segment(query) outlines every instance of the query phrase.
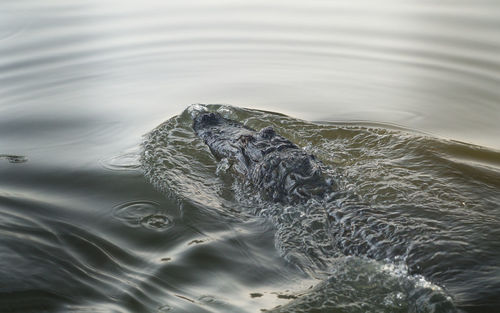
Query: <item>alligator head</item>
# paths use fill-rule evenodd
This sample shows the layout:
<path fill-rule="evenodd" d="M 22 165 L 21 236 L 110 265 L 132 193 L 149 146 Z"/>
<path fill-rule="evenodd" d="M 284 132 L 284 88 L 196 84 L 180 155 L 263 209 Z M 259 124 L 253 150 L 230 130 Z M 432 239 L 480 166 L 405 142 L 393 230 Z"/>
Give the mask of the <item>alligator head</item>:
<path fill-rule="evenodd" d="M 306 201 L 312 198 L 322 197 L 331 190 L 331 185 L 322 172 L 322 164 L 315 156 L 307 153 L 287 139 L 277 134 L 272 127 L 267 127 L 257 131 L 233 120 L 225 118 L 218 113 L 208 112 L 197 113 L 193 120 L 193 128 L 197 136 L 201 138 L 207 144 L 214 155 L 220 159 L 226 158 L 230 161 L 234 168 L 242 177 L 250 182 L 268 199 L 273 201 L 291 204 Z"/>

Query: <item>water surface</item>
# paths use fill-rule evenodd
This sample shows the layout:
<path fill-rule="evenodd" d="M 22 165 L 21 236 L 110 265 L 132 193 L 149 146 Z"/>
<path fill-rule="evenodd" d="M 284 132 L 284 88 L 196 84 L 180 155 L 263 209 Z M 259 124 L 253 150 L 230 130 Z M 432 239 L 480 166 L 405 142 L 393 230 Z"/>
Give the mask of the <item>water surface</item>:
<path fill-rule="evenodd" d="M 334 300 L 329 308 L 341 312 L 376 310 L 393 311 L 423 310 L 443 303 L 437 310 L 449 310 L 448 304 L 472 312 L 497 312 L 499 287 L 499 242 L 500 95 L 500 6 L 497 1 L 275 1 L 185 1 L 181 3 L 152 1 L 2 1 L 0 7 L 0 312 L 256 312 L 283 304 L 287 310 L 311 311 L 323 303 L 320 294 Z M 356 194 L 374 210 L 397 216 L 398 230 L 413 235 L 421 229 L 428 235 L 419 237 L 424 251 L 437 251 L 428 267 L 440 270 L 458 256 L 463 256 L 456 273 L 445 270 L 422 273 L 395 259 L 387 261 L 363 251 L 337 251 L 324 257 L 327 268 L 299 265 L 282 252 L 302 244 L 285 240 L 288 233 L 267 216 L 248 209 L 243 190 L 234 189 L 230 170 L 225 177 L 218 161 L 210 158 L 205 146 L 193 137 L 185 110 L 191 103 L 224 103 L 252 109 L 212 106 L 257 128 L 273 124 L 280 133 L 318 156 L 333 168 L 332 175 L 347 192 Z M 154 167 L 157 181 L 153 181 L 140 157 L 153 133 L 175 122 L 176 137 L 172 139 L 169 132 L 157 138 L 180 160 L 161 155 L 171 168 Z M 259 112 L 254 109 L 284 113 L 291 117 Z M 322 243 L 321 238 L 312 238 L 312 245 Z M 436 235 L 441 241 L 424 241 Z M 415 290 L 423 292 L 412 299 Z"/>

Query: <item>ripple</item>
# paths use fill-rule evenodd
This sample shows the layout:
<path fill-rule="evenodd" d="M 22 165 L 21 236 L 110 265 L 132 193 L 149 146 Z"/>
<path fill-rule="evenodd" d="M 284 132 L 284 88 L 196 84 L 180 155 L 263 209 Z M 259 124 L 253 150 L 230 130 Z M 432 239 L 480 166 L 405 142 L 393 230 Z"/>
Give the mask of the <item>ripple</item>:
<path fill-rule="evenodd" d="M 169 229 L 173 224 L 171 218 L 163 211 L 165 211 L 158 202 L 143 200 L 137 200 L 135 201 L 125 202 L 114 207 L 113 212 L 113 217 L 131 227 L 143 227 L 150 230 L 163 231 Z"/>
<path fill-rule="evenodd" d="M 158 313 L 162 313 L 169 312 L 172 310 L 172 307 L 168 305 L 162 305 L 164 306 L 160 306 L 157 311 Z"/>
<path fill-rule="evenodd" d="M 0 154 L 0 159 L 5 159 L 10 163 L 26 163 L 28 160 L 28 158 L 24 156 L 18 155 Z"/>
<path fill-rule="evenodd" d="M 175 102 L 179 100 L 193 102 L 193 94 L 201 99 L 214 98 L 227 102 L 254 103 L 259 107 L 280 106 L 275 110 L 300 113 L 302 118 L 332 120 L 342 114 L 351 113 L 356 119 L 388 121 L 466 141 L 497 146 L 498 129 L 495 115 L 500 94 L 496 87 L 500 79 L 498 20 L 500 7 L 493 2 L 472 4 L 465 2 L 439 4 L 402 2 L 385 0 L 376 5 L 355 6 L 344 1 L 320 2 L 316 3 L 293 1 L 279 6 L 263 2 L 226 4 L 202 1 L 194 5 L 156 3 L 151 8 L 125 4 L 123 10 L 116 10 L 113 5 L 101 3 L 71 6 L 52 4 L 53 11 L 44 6 L 29 16 L 31 22 L 15 40 L 8 40 L 0 49 L 0 96 L 5 103 L 54 95 L 51 89 L 65 90 L 73 95 L 89 82 L 112 90 L 115 85 L 125 86 L 128 80 L 153 82 L 152 88 L 163 91 L 167 80 L 170 87 L 161 97 Z M 149 100 L 146 92 L 137 97 L 142 106 L 148 103 L 158 103 L 155 91 Z M 24 21 L 15 4 L 7 12 L 16 12 L 17 17 L 8 19 Z M 175 90 L 190 90 L 189 96 L 184 92 L 174 100 Z M 135 84 L 130 91 L 142 92 L 141 84 Z M 392 113 L 396 112 L 410 113 L 415 119 Z M 16 26 L 11 26 L 5 31 L 12 32 Z M 303 103 L 308 103 L 308 109 L 303 111 Z"/>
<path fill-rule="evenodd" d="M 101 160 L 100 161 L 101 165 L 105 168 L 109 170 L 116 171 L 135 171 L 140 170 L 139 155 L 136 153 L 126 153 L 120 155 Z"/>
<path fill-rule="evenodd" d="M 0 10 L 0 20 L 4 21 L 0 26 L 0 42 L 4 42 L 8 40 L 11 40 L 20 34 L 29 26 L 30 22 L 29 16 L 22 14 L 18 14 L 18 12 L 8 12 L 10 11 L 2 12 Z"/>
<path fill-rule="evenodd" d="M 218 201 L 221 211 L 229 209 L 268 218 L 275 228 L 275 246 L 283 258 L 307 273 L 323 272 L 337 259 L 347 255 L 366 257 L 398 267 L 390 272 L 398 275 L 398 279 L 414 281 L 409 288 L 426 290 L 419 299 L 401 299 L 401 294 L 390 292 L 382 296 L 386 305 L 398 307 L 403 302 L 424 301 L 431 305 L 436 300 L 452 311 L 446 292 L 460 288 L 474 295 L 475 289 L 456 281 L 456 272 L 460 271 L 471 282 L 476 282 L 478 275 L 472 269 L 477 262 L 477 252 L 464 248 L 471 245 L 483 251 L 491 250 L 484 238 L 496 236 L 494 224 L 497 219 L 493 210 L 488 210 L 498 198 L 492 191 L 498 189 L 496 172 L 488 172 L 491 177 L 478 174 L 478 167 L 462 168 L 442 157 L 444 152 L 455 156 L 462 154 L 470 159 L 495 160 L 496 152 L 453 143 L 433 138 L 425 134 L 394 126 L 385 128 L 383 124 L 337 125 L 315 124 L 273 113 L 220 105 L 194 105 L 162 124 L 146 136 L 141 161 L 147 177 L 155 186 L 180 198 L 199 203 L 201 207 L 209 207 Z M 225 160 L 219 161 L 212 156 L 202 141 L 192 137 L 190 114 L 200 110 L 217 111 L 255 129 L 269 126 L 314 154 L 328 166 L 326 173 L 338 184 L 338 190 L 329 201 L 321 203 L 312 200 L 303 205 L 286 206 L 267 202 L 250 186 L 237 178 Z M 497 253 L 485 254 L 485 258 L 492 262 Z M 485 277 L 492 275 L 494 270 L 484 267 Z M 431 299 L 434 291 L 441 294 L 439 299 Z M 442 284 L 451 289 L 440 290 Z M 477 198 L 478 191 L 483 198 Z M 325 221 L 325 208 L 328 215 Z"/>
<path fill-rule="evenodd" d="M 207 223 L 206 211 L 219 219 L 224 214 L 237 217 L 249 213 L 236 201 L 230 166 L 216 162 L 204 145 L 193 137 L 187 116 L 176 117 L 152 132 L 142 160 L 137 149 L 124 150 L 120 143 L 132 133 L 112 124 L 118 120 L 138 138 L 159 121 L 174 115 L 180 107 L 198 101 L 228 103 L 281 112 L 309 120 L 342 121 L 362 120 L 386 123 L 373 127 L 321 127 L 268 113 L 218 108 L 253 127 L 272 125 L 326 162 L 340 187 L 372 204 L 372 209 L 339 209 L 337 230 L 351 237 L 338 242 L 350 253 L 359 243 L 370 242 L 375 252 L 387 247 L 408 246 L 407 241 L 383 242 L 377 246 L 379 238 L 410 234 L 418 236 L 408 254 L 435 268 L 437 282 L 452 276 L 450 287 L 461 304 L 475 298 L 479 304 L 489 295 L 498 304 L 498 237 L 499 169 L 498 153 L 461 147 L 424 136 L 405 135 L 401 130 L 381 131 L 388 122 L 479 145 L 499 147 L 498 106 L 500 102 L 500 7 L 498 1 L 408 1 L 384 0 L 361 5 L 345 0 L 274 3 L 263 0 L 230 2 L 198 0 L 185 2 L 123 1 L 118 4 L 98 0 L 66 2 L 26 0 L 0 3 L 0 133 L 7 139 L 5 152 L 30 151 L 29 162 L 49 161 L 61 165 L 72 162 L 71 168 L 82 168 L 74 153 L 97 160 L 106 171 L 84 178 L 79 171 L 60 176 L 59 168 L 38 173 L 20 164 L 29 161 L 25 155 L 0 154 L 0 165 L 12 172 L 4 176 L 2 197 L 26 181 L 26 194 L 63 204 L 61 210 L 48 212 L 46 203 L 29 201 L 8 209 L 12 202 L 0 199 L 5 248 L 1 253 L 7 299 L 20 283 L 49 292 L 39 303 L 50 302 L 52 291 L 69 289 L 69 297 L 80 304 L 72 310 L 117 312 L 179 311 L 183 305 L 167 297 L 179 294 L 203 303 L 200 294 L 214 294 L 215 299 L 231 298 L 240 308 L 205 308 L 210 312 L 258 311 L 254 304 L 242 305 L 231 276 L 220 277 L 227 289 L 214 290 L 212 267 L 205 276 L 197 271 L 214 259 L 199 257 L 185 263 L 182 253 L 169 250 L 170 246 L 184 246 L 162 232 L 170 230 L 176 220 L 167 206 L 150 200 L 140 187 L 142 176 L 123 186 L 124 171 L 139 173 L 142 161 L 148 179 L 169 197 L 197 205 L 186 211 L 190 221 Z M 326 242 L 314 223 L 324 216 L 299 208 L 265 208 L 272 217 L 295 220 L 297 211 L 303 215 L 302 222 L 278 229 L 276 240 L 279 251 L 298 251 L 296 259 L 320 250 L 329 255 L 333 251 L 319 244 Z M 332 281 L 329 287 L 340 291 L 329 298 L 355 290 L 361 303 L 374 295 L 358 286 L 376 283 L 377 275 L 368 275 L 365 281 L 344 284 Z M 162 244 L 163 270 L 182 264 L 183 271 L 173 270 L 161 278 L 176 287 L 168 289 L 148 260 L 161 258 L 144 248 L 151 242 Z M 92 225 L 97 216 L 80 217 L 76 212 L 94 213 L 96 208 L 112 208 L 113 220 L 101 220 L 102 232 Z M 377 298 L 390 307 L 406 306 L 406 297 L 395 289 Z M 219 251 L 217 235 L 205 244 L 189 246 L 189 250 Z M 241 280 L 241 296 L 248 299 L 248 278 Z M 222 258 L 215 262 L 224 269 L 234 265 Z M 79 204 L 90 204 L 85 210 L 71 205 L 78 194 Z M 260 284 L 270 277 L 251 271 Z M 20 293 L 13 299 L 21 304 L 30 298 Z M 352 266 L 352 278 L 364 271 L 358 266 Z M 81 304 L 92 298 L 99 299 L 89 307 Z M 278 266 L 276 262 L 265 262 L 258 266 Z M 29 224 L 32 218 L 44 220 L 39 224 Z M 22 214 L 18 220 L 5 214 Z M 253 203 L 252 211 L 263 210 Z M 91 121 L 103 121 L 104 128 Z M 246 247 L 239 252 L 251 255 Z M 150 303 L 145 309 L 137 303 Z M 116 174 L 118 180 L 106 180 Z M 117 227 L 122 231 L 109 235 Z"/>
<path fill-rule="evenodd" d="M 146 216 L 140 220 L 140 224 L 144 227 L 150 229 L 161 231 L 165 230 L 171 227 L 171 223 L 172 223 L 168 216 L 160 214 L 154 214 L 152 215 Z"/>

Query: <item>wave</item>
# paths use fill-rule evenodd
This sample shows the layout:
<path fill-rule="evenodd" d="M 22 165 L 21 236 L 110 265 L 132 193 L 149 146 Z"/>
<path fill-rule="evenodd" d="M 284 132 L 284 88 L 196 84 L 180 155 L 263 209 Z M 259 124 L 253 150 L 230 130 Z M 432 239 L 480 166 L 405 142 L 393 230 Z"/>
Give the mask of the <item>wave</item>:
<path fill-rule="evenodd" d="M 499 220 L 496 203 L 500 186 L 498 163 L 480 167 L 470 161 L 468 166 L 481 171 L 481 175 L 455 163 L 454 159 L 466 157 L 482 164 L 487 160 L 495 160 L 499 153 L 486 149 L 455 142 L 441 140 L 419 134 L 375 127 L 321 125 L 295 119 L 279 114 L 220 105 L 192 106 L 179 115 L 169 120 L 148 134 L 143 146 L 142 163 L 146 177 L 159 189 L 178 199 L 195 203 L 202 210 L 234 218 L 256 215 L 269 219 L 276 229 L 275 244 L 283 257 L 313 277 L 325 275 L 329 278 L 316 289 L 323 295 L 330 294 L 331 282 L 340 279 L 334 273 L 340 261 L 355 255 L 357 262 L 378 262 L 371 274 L 353 266 L 351 275 L 363 273 L 369 282 L 382 273 L 385 266 L 403 266 L 405 274 L 396 280 L 405 300 L 405 308 L 414 307 L 416 311 L 442 311 L 453 310 L 450 299 L 460 306 L 492 304 L 494 293 L 499 290 L 500 284 L 494 283 L 477 292 L 477 283 L 495 273 L 494 261 L 498 256 L 494 246 L 497 233 L 494 226 Z M 191 113 L 197 110 L 212 110 L 257 129 L 272 125 L 277 132 L 320 158 L 328 168 L 327 174 L 335 180 L 339 190 L 327 210 L 321 204 L 311 201 L 303 205 L 288 206 L 266 202 L 251 187 L 235 177 L 228 164 L 215 158 L 202 141 L 195 136 L 191 128 Z M 427 303 L 426 308 L 416 309 L 416 303 Z M 442 300 L 438 306 L 430 300 L 437 298 Z M 420 297 L 413 298 L 407 295 L 421 293 Z M 392 284 L 385 277 L 382 284 Z M 310 296 L 305 302 L 320 296 Z M 425 285 L 415 283 L 424 280 Z"/>

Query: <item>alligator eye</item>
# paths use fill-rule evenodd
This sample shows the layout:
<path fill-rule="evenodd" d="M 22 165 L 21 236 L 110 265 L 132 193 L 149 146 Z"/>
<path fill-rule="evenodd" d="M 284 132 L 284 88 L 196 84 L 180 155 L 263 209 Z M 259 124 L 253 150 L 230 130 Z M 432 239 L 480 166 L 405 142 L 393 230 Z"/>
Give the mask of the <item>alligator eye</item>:
<path fill-rule="evenodd" d="M 269 139 L 273 138 L 276 134 L 274 130 L 271 126 L 269 126 L 264 128 L 260 131 L 260 135 L 262 138 Z"/>
<path fill-rule="evenodd" d="M 237 139 L 245 146 L 250 142 L 255 141 L 255 138 L 251 135 L 242 135 Z"/>

